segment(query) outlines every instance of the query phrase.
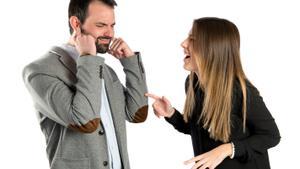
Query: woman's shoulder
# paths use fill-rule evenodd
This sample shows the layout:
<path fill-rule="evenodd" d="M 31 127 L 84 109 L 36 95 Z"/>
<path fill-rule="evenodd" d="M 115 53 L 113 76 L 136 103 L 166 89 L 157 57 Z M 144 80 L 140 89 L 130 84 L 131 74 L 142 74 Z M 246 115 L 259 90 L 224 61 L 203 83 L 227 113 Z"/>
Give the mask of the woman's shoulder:
<path fill-rule="evenodd" d="M 245 81 L 246 87 L 247 99 L 249 99 L 256 96 L 260 96 L 260 92 L 259 91 L 252 82 L 250 82 L 247 78 Z M 240 99 L 244 96 L 243 95 L 241 84 L 239 81 L 240 80 L 235 80 L 233 92 L 234 92 L 234 96 L 238 98 L 239 99 Z"/>

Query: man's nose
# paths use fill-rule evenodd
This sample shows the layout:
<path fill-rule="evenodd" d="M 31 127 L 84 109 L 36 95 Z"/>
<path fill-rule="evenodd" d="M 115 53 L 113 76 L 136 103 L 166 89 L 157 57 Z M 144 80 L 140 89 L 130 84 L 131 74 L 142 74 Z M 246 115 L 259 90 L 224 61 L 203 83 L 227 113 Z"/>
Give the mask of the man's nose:
<path fill-rule="evenodd" d="M 107 29 L 104 34 L 104 36 L 111 37 L 113 37 L 114 33 L 114 30 L 111 28 L 107 28 Z"/>

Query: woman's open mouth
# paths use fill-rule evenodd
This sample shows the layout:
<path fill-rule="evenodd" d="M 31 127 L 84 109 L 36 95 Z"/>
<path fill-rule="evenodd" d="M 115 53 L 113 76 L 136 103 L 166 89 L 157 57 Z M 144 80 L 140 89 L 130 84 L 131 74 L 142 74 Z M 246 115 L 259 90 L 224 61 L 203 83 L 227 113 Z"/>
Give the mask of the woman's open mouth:
<path fill-rule="evenodd" d="M 191 57 L 188 55 L 186 55 L 184 59 L 189 59 Z"/>

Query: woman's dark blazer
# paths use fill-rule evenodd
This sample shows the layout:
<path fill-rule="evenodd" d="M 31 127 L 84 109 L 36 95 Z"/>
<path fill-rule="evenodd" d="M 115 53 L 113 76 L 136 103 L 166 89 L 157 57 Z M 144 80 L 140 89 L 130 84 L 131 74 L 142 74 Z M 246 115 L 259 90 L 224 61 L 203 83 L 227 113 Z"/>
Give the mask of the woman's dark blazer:
<path fill-rule="evenodd" d="M 238 81 L 235 81 L 235 86 L 234 84 L 231 118 L 231 135 L 230 142 L 233 142 L 235 146 L 235 154 L 234 159 L 226 158 L 216 169 L 269 169 L 270 167 L 267 150 L 272 147 L 278 144 L 280 140 L 280 136 L 279 131 L 273 117 L 271 115 L 258 91 L 251 83 L 247 81 L 247 108 L 246 129 L 243 133 L 242 103 L 242 92 Z M 210 138 L 207 130 L 203 128 L 203 122 L 196 123 L 201 113 L 204 94 L 202 90 L 194 83 L 196 103 L 191 117 L 187 123 L 184 122 L 182 114 L 176 111 L 172 117 L 165 119 L 170 123 L 180 132 L 191 135 L 194 152 L 195 157 L 211 150 L 224 143 L 220 141 L 216 141 Z M 186 90 L 188 85 L 188 79 L 186 82 Z"/>

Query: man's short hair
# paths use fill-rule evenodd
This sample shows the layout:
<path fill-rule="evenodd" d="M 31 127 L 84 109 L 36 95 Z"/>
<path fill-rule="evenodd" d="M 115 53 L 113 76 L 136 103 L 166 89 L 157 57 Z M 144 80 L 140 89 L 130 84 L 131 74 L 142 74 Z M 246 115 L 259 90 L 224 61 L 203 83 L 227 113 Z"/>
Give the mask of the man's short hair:
<path fill-rule="evenodd" d="M 89 4 L 92 2 L 97 1 L 101 2 L 113 8 L 118 5 L 117 4 L 115 1 L 116 0 L 70 0 L 68 11 L 68 18 L 70 19 L 71 16 L 76 16 L 83 25 L 87 16 Z M 73 30 L 69 22 L 69 27 L 71 35 L 73 32 Z"/>

